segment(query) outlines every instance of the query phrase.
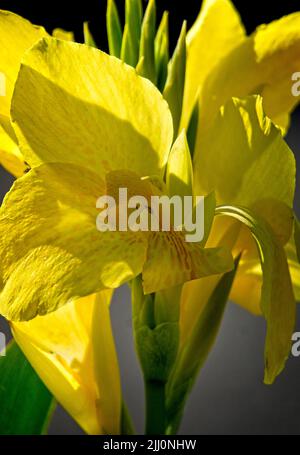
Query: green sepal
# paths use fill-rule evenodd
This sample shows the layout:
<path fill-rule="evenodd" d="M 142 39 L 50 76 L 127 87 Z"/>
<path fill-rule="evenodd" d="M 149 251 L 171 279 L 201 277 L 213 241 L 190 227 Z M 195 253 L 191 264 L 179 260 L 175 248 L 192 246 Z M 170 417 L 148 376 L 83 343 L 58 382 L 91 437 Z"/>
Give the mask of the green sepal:
<path fill-rule="evenodd" d="M 29 363 L 16 343 L 13 340 L 9 345 L 5 356 L 0 357 L 0 435 L 38 435 L 43 434 L 46 430 L 50 415 L 54 409 L 54 401 L 52 396 L 41 380 L 39 378 Z"/>
<path fill-rule="evenodd" d="M 173 117 L 174 133 L 174 138 L 176 138 L 178 133 L 181 118 L 183 101 L 186 66 L 186 21 L 184 21 L 178 41 L 174 52 L 168 66 L 168 76 L 163 93 L 164 97 L 168 103 Z"/>
<path fill-rule="evenodd" d="M 84 22 L 83 26 L 84 42 L 86 45 L 97 48 L 98 47 L 91 33 L 89 28 L 89 24 L 88 22 Z"/>
<path fill-rule="evenodd" d="M 140 75 L 151 80 L 155 85 L 156 83 L 155 53 L 154 45 L 155 41 L 156 29 L 156 5 L 155 0 L 149 0 L 149 2 L 145 12 L 142 24 L 141 33 L 140 43 L 139 58 L 139 62 L 138 66 Z"/>
<path fill-rule="evenodd" d="M 127 37 L 123 45 L 122 41 L 122 49 L 124 46 L 124 51 L 123 51 L 127 58 L 126 63 L 127 63 L 134 67 L 137 65 L 139 58 L 139 50 L 141 30 L 142 12 L 142 7 L 141 0 L 126 0 L 125 7 L 125 24 Z M 124 40 L 124 33 L 123 35 L 123 42 Z M 130 49 L 126 49 L 127 46 Z"/>
<path fill-rule="evenodd" d="M 168 74 L 169 50 L 169 31 L 168 18 L 169 16 L 167 11 L 165 11 L 162 17 L 155 39 L 155 61 L 157 85 L 158 89 L 163 92 L 167 78 Z"/>
<path fill-rule="evenodd" d="M 223 275 L 219 282 L 216 286 L 205 307 L 201 313 L 189 338 L 188 342 L 180 353 L 176 361 L 174 369 L 170 378 L 167 384 L 167 418 L 168 422 L 167 427 L 166 434 L 176 434 L 183 412 L 185 403 L 200 370 L 204 364 L 215 342 L 221 323 L 226 305 L 233 282 L 238 265 L 239 257 L 235 261 L 235 268 L 231 271 Z"/>
<path fill-rule="evenodd" d="M 133 51 L 132 47 L 129 33 L 128 24 L 125 24 L 124 30 L 123 33 L 122 43 L 120 56 L 121 60 L 128 64 L 132 66 L 133 58 Z"/>
<path fill-rule="evenodd" d="M 114 0 L 108 0 L 107 6 L 106 19 L 107 36 L 108 42 L 108 46 L 110 55 L 115 56 L 119 58 L 121 53 L 122 39 L 122 30 L 119 17 L 118 11 L 115 4 Z"/>

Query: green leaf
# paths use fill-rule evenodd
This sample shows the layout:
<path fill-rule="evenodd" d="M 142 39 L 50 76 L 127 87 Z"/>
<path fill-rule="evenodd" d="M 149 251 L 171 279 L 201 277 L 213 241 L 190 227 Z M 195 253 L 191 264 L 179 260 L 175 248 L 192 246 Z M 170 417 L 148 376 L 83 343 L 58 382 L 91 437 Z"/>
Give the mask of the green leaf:
<path fill-rule="evenodd" d="M 1 410 L 0 417 L 0 435 L 35 435 L 42 434 L 48 422 L 50 413 L 53 409 L 53 400 L 52 396 L 35 372 L 16 343 L 12 341 L 7 350 L 6 356 L 0 358 L 0 406 Z"/>
<path fill-rule="evenodd" d="M 216 214 L 229 216 L 236 219 L 249 228 L 257 244 L 259 254 L 261 259 L 261 263 L 263 278 L 260 303 L 263 314 L 267 322 L 267 329 L 265 345 L 265 373 L 264 380 L 266 384 L 271 384 L 279 373 L 283 370 L 286 361 L 290 353 L 291 341 L 292 334 L 295 326 L 296 306 L 286 254 L 280 241 L 269 225 L 261 219 L 253 216 L 250 211 L 244 208 L 233 206 L 221 206 L 216 208 Z"/>
<path fill-rule="evenodd" d="M 86 45 L 97 48 L 98 47 L 94 40 L 94 39 L 91 33 L 89 28 L 89 24 L 88 22 L 84 22 L 83 26 L 84 42 Z"/>
<path fill-rule="evenodd" d="M 168 73 L 169 51 L 169 34 L 168 17 L 168 13 L 169 12 L 165 11 L 158 29 L 155 40 L 155 63 L 156 69 L 157 87 L 162 93 L 167 79 Z"/>
<path fill-rule="evenodd" d="M 196 143 L 198 126 L 199 116 L 199 103 L 198 96 L 197 96 L 195 104 L 193 108 L 191 116 L 189 122 L 187 132 L 187 138 L 190 150 L 191 156 L 193 159 Z"/>
<path fill-rule="evenodd" d="M 155 0 L 149 0 L 148 6 L 147 6 L 143 20 L 142 25 L 140 44 L 139 61 L 139 74 L 142 76 L 147 78 L 156 84 L 155 52 L 154 47 L 156 31 L 156 5 Z"/>
<path fill-rule="evenodd" d="M 186 21 L 184 21 L 178 41 L 173 55 L 168 67 L 168 76 L 163 94 L 169 105 L 173 117 L 174 133 L 174 137 L 176 137 L 178 132 L 181 117 L 185 82 L 186 60 Z"/>
<path fill-rule="evenodd" d="M 122 49 L 124 46 L 124 54 L 127 58 L 126 63 L 127 63 L 134 67 L 137 65 L 139 58 L 139 50 L 141 30 L 142 14 L 142 7 L 141 0 L 126 0 L 125 7 L 125 24 L 127 36 L 123 46 L 122 41 Z M 130 50 L 125 48 L 129 46 Z M 123 42 L 124 40 L 124 34 L 123 36 Z"/>
<path fill-rule="evenodd" d="M 298 220 L 295 215 L 294 220 L 294 236 L 296 248 L 297 256 L 299 262 L 300 264 L 300 224 L 299 220 Z"/>
<path fill-rule="evenodd" d="M 107 6 L 106 21 L 107 33 L 109 52 L 110 54 L 119 58 L 120 57 L 122 41 L 122 31 L 118 11 L 115 4 L 114 0 L 108 0 Z"/>
<path fill-rule="evenodd" d="M 231 271 L 223 275 L 219 282 L 216 286 L 194 327 L 188 342 L 180 353 L 179 357 L 176 361 L 175 366 L 167 386 L 167 405 L 168 425 L 166 434 L 176 434 L 183 412 L 185 402 L 189 393 L 190 392 L 200 370 L 204 364 L 215 342 L 221 323 L 226 305 L 233 282 L 238 265 L 239 259 L 238 257 L 235 262 L 235 268 Z"/>

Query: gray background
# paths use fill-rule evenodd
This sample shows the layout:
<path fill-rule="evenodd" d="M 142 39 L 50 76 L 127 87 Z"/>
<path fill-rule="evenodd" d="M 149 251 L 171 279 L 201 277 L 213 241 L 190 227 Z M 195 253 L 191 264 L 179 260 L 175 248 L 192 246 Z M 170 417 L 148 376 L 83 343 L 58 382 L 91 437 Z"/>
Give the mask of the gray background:
<path fill-rule="evenodd" d="M 290 358 L 284 371 L 272 386 L 263 385 L 263 353 L 265 326 L 263 319 L 254 317 L 235 305 L 229 302 L 217 341 L 188 401 L 181 429 L 182 434 L 300 434 L 300 358 Z M 131 330 L 131 319 L 130 296 L 127 288 L 123 287 L 116 291 L 112 305 L 112 318 L 120 364 L 124 396 L 139 432 L 143 431 L 143 414 L 144 408 L 142 379 L 133 346 Z M 53 7 L 52 15 L 47 13 L 47 2 L 40 3 L 40 10 L 32 7 L 26 2 L 15 2 L 11 1 L 0 1 L 0 7 L 19 12 L 37 23 L 49 22 L 50 31 L 54 24 L 72 29 L 76 19 L 76 28 L 81 27 L 82 19 L 75 18 L 76 4 L 72 12 L 68 9 L 65 19 L 58 20 L 63 14 L 60 5 L 56 8 L 54 0 L 48 3 Z M 243 17 L 247 24 L 249 32 L 257 24 L 271 19 L 298 8 L 297 2 L 275 2 L 270 9 L 270 3 L 243 1 L 234 3 L 245 10 Z M 59 405 L 50 426 L 49 434 L 82 434 L 81 430 Z M 296 155 L 298 162 L 298 195 L 296 199 L 298 215 L 300 212 L 299 172 L 300 154 L 299 149 L 300 137 L 299 128 L 300 112 L 293 115 L 292 126 L 287 137 L 287 141 Z M 0 167 L 0 199 L 13 181 Z M 181 3 L 181 9 L 193 8 L 192 20 L 198 7 L 194 1 Z M 0 318 L 0 329 L 9 335 L 8 327 L 4 320 Z M 172 10 L 172 2 L 162 1 L 162 4 Z M 300 311 L 295 331 L 300 331 Z M 181 16 L 173 7 L 173 18 Z M 265 5 L 264 16 L 259 17 L 260 12 Z M 93 18 L 91 14 L 83 19 Z M 87 5 L 93 4 L 87 1 Z"/>

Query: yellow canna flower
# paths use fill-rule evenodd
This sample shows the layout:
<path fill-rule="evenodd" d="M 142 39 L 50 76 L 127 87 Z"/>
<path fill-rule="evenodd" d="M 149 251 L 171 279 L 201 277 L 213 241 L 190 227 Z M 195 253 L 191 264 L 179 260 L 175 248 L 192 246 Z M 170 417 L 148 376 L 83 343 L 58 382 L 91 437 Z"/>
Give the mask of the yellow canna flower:
<path fill-rule="evenodd" d="M 18 176 L 25 171 L 19 164 L 25 161 L 32 170 L 17 181 L 5 199 L 0 215 L 0 311 L 11 323 L 15 339 L 45 384 L 86 432 L 93 434 L 114 434 L 120 432 L 121 396 L 118 366 L 109 319 L 110 290 L 142 273 L 144 294 L 167 289 L 177 300 L 184 282 L 180 306 L 180 344 L 174 371 L 165 373 L 163 387 L 170 381 L 169 390 L 178 386 L 176 372 L 185 369 L 190 339 L 195 345 L 197 324 L 224 273 L 233 268 L 232 257 L 241 257 L 230 297 L 254 313 L 264 315 L 267 321 L 265 382 L 271 382 L 282 369 L 288 353 L 295 317 L 295 297 L 300 296 L 299 268 L 292 239 L 292 208 L 295 185 L 295 160 L 276 125 L 283 130 L 288 126 L 289 114 L 297 101 L 290 94 L 290 77 L 299 61 L 297 55 L 300 47 L 299 14 L 294 14 L 257 30 L 248 38 L 236 12 L 229 0 L 207 0 L 187 38 L 188 50 L 182 126 L 187 127 L 195 102 L 199 104 L 199 120 L 193 166 L 183 130 L 173 145 L 173 123 L 168 105 L 155 87 L 122 62 L 91 47 L 72 43 L 73 36 L 61 30 L 54 31 L 55 39 L 17 16 L 4 12 L 0 18 L 8 17 L 0 39 L 7 40 L 17 25 L 27 38 L 14 46 L 13 65 L 7 52 L 3 55 L 3 72 L 10 71 L 7 105 L 1 112 L 1 160 L 7 168 Z M 206 238 L 199 244 L 186 244 L 179 232 L 97 232 L 95 224 L 97 215 L 96 200 L 102 195 L 116 193 L 120 187 L 126 187 L 130 193 L 142 195 L 147 199 L 153 194 L 207 195 Z M 153 328 L 150 310 L 150 327 L 142 327 L 143 341 L 157 346 L 168 339 L 160 336 L 167 326 Z M 162 320 L 170 315 L 164 306 L 164 293 L 149 296 L 149 305 L 160 305 Z M 171 325 L 176 339 L 176 313 Z M 146 349 L 142 361 L 147 364 L 150 351 Z M 176 346 L 170 346 L 173 358 Z"/>
<path fill-rule="evenodd" d="M 294 159 L 269 120 L 263 116 L 262 109 L 279 126 L 284 129 L 289 125 L 289 114 L 299 100 L 291 94 L 291 76 L 299 65 L 300 35 L 299 31 L 300 13 L 294 13 L 270 24 L 261 26 L 251 35 L 247 37 L 237 11 L 229 0 L 207 0 L 203 4 L 200 14 L 187 36 L 187 67 L 182 125 L 187 124 L 195 102 L 199 103 L 199 119 L 194 157 L 194 179 L 196 192 L 205 193 L 215 190 L 217 205 L 226 204 L 242 205 L 250 208 L 269 222 L 285 244 L 289 240 L 286 249 L 296 297 L 299 300 L 299 265 L 295 258 L 295 247 L 291 238 L 292 214 L 284 205 L 292 208 L 295 183 L 295 170 Z M 261 314 L 260 293 L 262 282 L 261 266 L 249 234 L 243 232 L 243 242 L 239 244 L 244 252 L 231 294 L 234 300 L 254 313 Z M 214 238 L 220 237 L 224 229 L 224 220 L 216 220 L 209 244 L 216 245 Z M 250 101 L 228 101 L 234 96 L 242 98 L 254 93 L 263 95 L 255 104 Z M 264 140 L 255 133 L 261 129 L 266 132 Z M 244 105 L 252 103 L 251 112 Z M 204 44 L 209 39 L 210 47 Z M 259 128 L 254 128 L 255 122 Z"/>
<path fill-rule="evenodd" d="M 241 100 L 236 98 L 224 104 L 207 134 L 204 145 L 204 151 L 194 163 L 194 181 L 197 191 L 207 194 L 214 190 L 217 206 L 230 206 L 248 208 L 254 216 L 266 223 L 274 235 L 274 240 L 281 253 L 277 253 L 276 262 L 284 268 L 274 290 L 270 308 L 266 311 L 265 296 L 262 292 L 262 266 L 263 260 L 250 230 L 240 225 L 239 221 L 220 216 L 215 219 L 207 244 L 210 247 L 228 243 L 231 248 L 234 256 L 242 253 L 238 270 L 231 293 L 231 298 L 254 313 L 265 314 L 269 329 L 277 333 L 279 351 L 284 344 L 282 340 L 286 340 L 284 358 L 288 355 L 290 337 L 295 321 L 295 298 L 292 291 L 290 273 L 285 264 L 286 260 L 283 248 L 292 235 L 293 217 L 292 211 L 295 186 L 295 160 L 293 154 L 283 139 L 280 131 L 263 112 L 262 98 L 253 96 Z M 182 347 L 187 340 L 196 321 L 195 315 L 200 314 L 220 279 L 211 277 L 185 284 L 183 293 L 181 315 Z M 274 380 L 274 375 L 266 373 L 268 382 Z M 283 366 L 280 361 L 274 369 L 280 371 Z M 295 276 L 298 266 L 294 260 L 293 265 Z M 295 284 L 295 290 L 299 289 L 299 281 Z M 273 353 L 277 350 L 273 345 Z M 221 213 L 226 216 L 226 210 Z M 280 329 L 277 322 L 281 323 Z"/>
<path fill-rule="evenodd" d="M 31 364 L 53 395 L 88 434 L 119 434 L 121 417 L 121 390 L 118 364 L 110 322 L 109 307 L 112 291 L 108 290 L 94 295 L 71 302 L 54 312 L 45 316 L 39 316 L 28 322 L 11 323 L 11 327 L 15 339 Z"/>
<path fill-rule="evenodd" d="M 157 89 L 147 80 L 137 75 L 136 71 L 119 60 L 88 46 L 46 37 L 37 43 L 24 57 L 15 88 L 11 111 L 13 124 L 21 151 L 32 170 L 17 181 L 4 200 L 0 224 L 1 236 L 1 278 L 2 290 L 0 298 L 1 313 L 10 320 L 27 320 L 54 310 L 72 299 L 92 294 L 106 288 L 114 288 L 142 273 L 145 292 L 151 292 L 195 278 L 232 269 L 232 260 L 226 249 L 204 249 L 193 244 L 184 245 L 178 232 L 145 233 L 141 232 L 97 232 L 95 224 L 97 215 L 96 200 L 107 191 L 104 181 L 117 170 L 115 187 L 138 185 L 141 193 L 146 183 L 140 180 L 144 176 L 163 176 L 173 137 L 172 120 L 167 104 Z M 159 254 L 163 248 L 166 264 L 162 263 Z M 135 180 L 127 175 L 129 171 L 137 176 Z M 166 274 L 167 269 L 172 267 L 172 273 Z"/>
<path fill-rule="evenodd" d="M 241 98 L 253 94 L 260 94 L 263 98 L 264 110 L 274 123 L 285 129 L 289 123 L 289 114 L 298 102 L 298 98 L 293 96 L 291 89 L 292 85 L 292 74 L 299 69 L 300 32 L 299 34 L 300 13 L 294 13 L 266 25 L 262 25 L 251 35 L 247 36 L 238 13 L 230 0 L 205 0 L 197 19 L 187 36 L 187 61 L 185 94 L 182 124 L 186 126 L 197 97 L 200 107 L 200 116 L 198 136 L 199 139 L 218 113 L 218 109 L 233 96 Z"/>

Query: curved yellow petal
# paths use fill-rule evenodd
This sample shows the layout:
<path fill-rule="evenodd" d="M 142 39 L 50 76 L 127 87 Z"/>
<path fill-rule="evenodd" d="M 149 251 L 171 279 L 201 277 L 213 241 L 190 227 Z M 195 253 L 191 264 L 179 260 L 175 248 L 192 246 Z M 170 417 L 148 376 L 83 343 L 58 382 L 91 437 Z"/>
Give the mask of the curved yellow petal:
<path fill-rule="evenodd" d="M 295 13 L 284 17 L 267 25 L 262 25 L 228 55 L 216 65 L 205 81 L 200 102 L 201 107 L 199 124 L 207 127 L 217 113 L 220 106 L 233 96 L 241 98 L 251 94 L 261 94 L 264 101 L 264 107 L 268 116 L 276 123 L 283 127 L 287 126 L 287 116 L 299 101 L 299 97 L 292 96 L 292 73 L 299 71 L 300 59 L 300 13 Z"/>
<path fill-rule="evenodd" d="M 295 324 L 296 312 L 295 300 L 288 263 L 285 251 L 277 236 L 270 227 L 262 218 L 253 217 L 252 213 L 247 209 L 239 207 L 229 206 L 219 206 L 215 213 L 232 217 L 240 222 L 249 229 L 256 242 L 261 264 L 263 277 L 261 291 L 261 309 L 267 323 L 267 327 L 265 347 L 265 374 L 264 381 L 270 385 L 282 370 L 290 352 L 291 338 Z"/>
<path fill-rule="evenodd" d="M 245 39 L 245 31 L 237 11 L 230 0 L 205 0 L 202 4 L 201 10 L 194 24 L 187 34 L 187 53 L 186 76 L 183 111 L 182 118 L 182 126 L 186 127 L 195 102 L 197 93 L 201 94 L 201 90 L 204 82 L 216 64 Z"/>
<path fill-rule="evenodd" d="M 160 93 L 151 82 L 137 75 L 135 70 L 117 59 L 89 46 L 49 38 L 43 39 L 26 54 L 17 81 L 12 104 L 12 117 L 21 148 L 27 162 L 32 166 L 47 162 L 71 162 L 88 168 L 104 177 L 105 173 L 117 169 L 130 169 L 140 175 L 163 174 L 173 136 L 171 115 L 167 104 Z"/>
<path fill-rule="evenodd" d="M 35 168 L 15 182 L 12 189 L 6 196 L 0 214 L 0 283 L 2 290 L 0 297 L 0 311 L 9 320 L 27 320 L 54 310 L 74 298 L 91 294 L 105 288 L 114 288 L 140 273 L 146 256 L 147 239 L 139 233 L 129 231 L 125 232 L 99 232 L 96 227 L 96 219 L 99 212 L 96 208 L 96 201 L 104 192 L 104 184 L 97 174 L 77 166 L 53 163 Z"/>
<path fill-rule="evenodd" d="M 204 153 L 199 153 L 195 159 L 194 171 L 195 175 L 194 181 L 196 194 L 206 194 L 215 190 L 217 204 L 230 203 L 247 207 L 251 207 L 262 199 L 279 201 L 292 208 L 295 188 L 295 160 L 293 154 L 283 139 L 280 132 L 265 115 L 262 106 L 262 98 L 258 96 L 251 96 L 242 100 L 235 98 L 227 102 L 220 110 L 213 125 L 201 141 L 201 149 Z"/>
<path fill-rule="evenodd" d="M 260 297 L 262 282 L 262 271 L 260 261 L 257 253 L 252 250 L 254 244 L 254 240 L 249 238 L 244 246 L 244 253 L 241 259 L 234 284 L 231 291 L 230 298 L 235 302 L 254 314 L 260 315 L 262 314 L 260 306 Z M 295 244 L 292 236 L 285 247 L 285 251 L 287 256 L 288 264 L 292 282 L 294 294 L 296 301 L 300 301 L 300 265 L 297 260 Z"/>
<path fill-rule="evenodd" d="M 0 10 L 0 73 L 5 76 L 5 96 L 1 97 L 0 110 L 0 117 L 9 118 L 10 116 L 10 107 L 11 99 L 15 83 L 20 67 L 21 59 L 26 50 L 30 48 L 34 43 L 47 34 L 44 28 L 35 26 L 25 19 L 11 12 Z"/>
<path fill-rule="evenodd" d="M 86 432 L 90 434 L 118 434 L 120 430 L 120 421 L 121 399 L 119 371 L 109 317 L 109 304 L 111 296 L 111 291 L 103 291 L 97 295 L 93 295 L 69 303 L 51 314 L 44 316 L 39 316 L 28 322 L 13 323 L 12 328 L 14 337 L 35 370 L 58 401 Z"/>

